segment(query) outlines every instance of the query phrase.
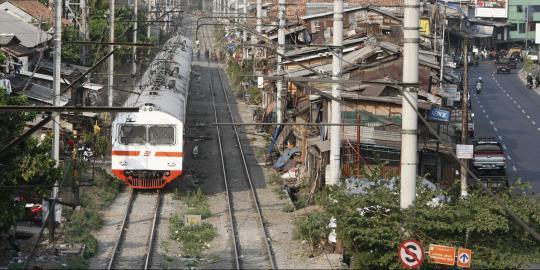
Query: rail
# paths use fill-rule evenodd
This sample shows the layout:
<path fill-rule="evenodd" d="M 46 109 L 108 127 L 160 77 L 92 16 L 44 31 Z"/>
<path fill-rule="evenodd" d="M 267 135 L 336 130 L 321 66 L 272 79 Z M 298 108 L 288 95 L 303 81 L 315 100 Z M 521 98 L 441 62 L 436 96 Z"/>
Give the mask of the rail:
<path fill-rule="evenodd" d="M 272 249 L 268 230 L 262 211 L 256 189 L 255 189 L 240 139 L 238 130 L 236 125 L 231 125 L 234 131 L 236 142 L 241 158 L 244 171 L 253 201 L 253 206 L 257 213 L 258 224 L 262 229 L 264 241 L 264 247 L 268 257 L 268 260 L 272 269 L 277 269 L 276 264 Z M 228 180 L 223 152 L 223 146 L 220 134 L 220 126 L 216 125 L 217 130 L 220 155 L 226 191 L 230 220 L 232 229 L 232 236 L 234 247 L 236 269 L 241 269 L 241 263 L 240 258 L 245 258 L 245 257 L 241 250 L 237 236 L 238 230 L 234 216 L 234 206 L 232 200 L 232 192 L 228 183 Z M 219 83 L 222 89 L 227 105 L 228 113 L 231 120 L 234 124 L 235 121 L 227 92 L 221 73 L 219 63 L 217 70 L 218 71 Z M 214 115 L 216 122 L 219 122 L 217 113 L 213 81 L 211 78 L 210 83 L 210 87 L 213 104 Z"/>

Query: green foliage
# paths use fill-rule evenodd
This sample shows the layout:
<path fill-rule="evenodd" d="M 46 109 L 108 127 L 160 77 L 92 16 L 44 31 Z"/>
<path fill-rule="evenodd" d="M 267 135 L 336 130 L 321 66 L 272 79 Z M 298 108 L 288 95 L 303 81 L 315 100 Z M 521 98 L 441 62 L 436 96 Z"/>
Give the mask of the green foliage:
<path fill-rule="evenodd" d="M 524 56 L 523 59 L 523 67 L 526 72 L 527 73 L 532 72 L 533 68 L 534 68 L 534 64 L 530 57 L 528 56 Z"/>
<path fill-rule="evenodd" d="M 30 138 L 24 142 L 12 148 L 4 155 L 0 159 L 0 164 L 4 167 L 0 172 L 0 183 L 2 196 L 0 196 L 0 233 L 5 232 L 19 219 L 24 215 L 24 202 L 15 202 L 17 189 L 12 187 L 21 184 L 34 184 L 47 185 L 62 177 L 61 170 L 54 168 L 55 164 L 50 155 L 51 143 L 51 137 L 47 137 L 43 142 L 39 143 L 36 139 Z M 32 121 L 35 117 L 35 113 L 3 112 L 0 115 L 0 144 L 5 145 L 20 135 L 27 121 Z M 25 105 L 27 100 L 25 96 L 7 96 L 4 89 L 0 87 L 0 105 Z M 42 188 L 34 189 L 35 195 L 47 195 L 48 190 Z"/>
<path fill-rule="evenodd" d="M 108 1 L 100 0 L 90 1 L 90 11 L 88 23 L 90 40 L 95 41 L 104 42 L 108 41 L 109 24 L 108 20 Z M 131 7 L 117 7 L 115 10 L 115 42 L 121 42 L 128 43 L 132 41 L 132 34 L 133 24 L 126 21 L 133 20 L 134 15 Z M 80 64 L 81 44 L 65 44 L 62 48 L 62 58 L 71 62 Z M 69 41 L 80 40 L 83 38 L 80 33 L 77 25 L 69 24 L 63 30 L 63 41 Z M 105 55 L 108 51 L 107 47 L 101 45 L 97 46 L 89 46 L 89 55 L 88 64 L 94 63 Z M 131 48 L 125 46 L 119 48 L 115 54 L 115 63 L 123 63 L 131 52 Z M 138 31 L 138 41 L 146 41 L 146 31 Z M 139 10 L 138 15 L 139 20 L 145 20 L 147 13 L 143 10 Z"/>
<path fill-rule="evenodd" d="M 66 264 L 65 269 L 69 269 L 76 270 L 81 269 L 79 270 L 89 269 L 89 265 L 88 264 L 84 259 L 79 256 L 73 255 L 68 255 L 66 260 Z"/>
<path fill-rule="evenodd" d="M 4 52 L 0 52 L 0 63 L 3 62 L 6 58 L 6 54 Z"/>
<path fill-rule="evenodd" d="M 297 225 L 296 238 L 298 239 L 307 241 L 312 249 L 319 243 L 321 239 L 325 239 L 328 235 L 330 231 L 327 226 L 330 220 L 330 216 L 326 213 L 320 212 L 312 212 L 298 221 L 297 220 L 296 227 Z"/>
<path fill-rule="evenodd" d="M 418 239 L 427 247 L 431 244 L 439 244 L 472 249 L 474 253 L 473 268 L 488 269 L 520 268 L 540 260 L 540 245 L 513 221 L 491 197 L 479 190 L 472 190 L 467 198 L 462 199 L 458 196 L 441 191 L 430 191 L 417 182 L 417 196 L 414 206 L 402 211 L 399 207 L 399 192 L 388 188 L 387 180 L 374 180 L 374 185 L 366 190 L 367 195 L 354 195 L 346 193 L 342 188 L 328 188 L 317 198 L 329 214 L 337 218 L 337 230 L 338 238 L 353 257 L 351 267 L 356 268 L 401 268 L 396 255 L 399 244 L 406 239 Z M 536 231 L 540 231 L 540 204 L 537 196 L 529 196 L 511 189 L 500 194 L 501 198 L 510 208 Z M 446 196 L 447 200 L 434 204 L 432 199 L 438 196 Z M 426 262 L 426 268 L 433 268 L 438 266 Z M 399 180 L 393 185 L 399 188 Z"/>
<path fill-rule="evenodd" d="M 111 144 L 106 136 L 99 134 L 97 134 L 88 132 L 83 134 L 83 143 L 86 144 L 91 145 L 92 147 L 93 154 L 98 157 L 104 158 L 104 156 L 110 153 L 111 149 Z"/>
<path fill-rule="evenodd" d="M 209 218 L 212 214 L 209 208 L 209 204 L 207 199 L 205 195 L 203 194 L 200 188 L 195 192 L 188 192 L 182 199 L 188 207 L 186 214 L 195 215 L 201 215 L 202 218 Z"/>
<path fill-rule="evenodd" d="M 119 192 L 119 188 L 121 184 L 119 180 L 112 176 L 108 174 L 105 170 L 100 168 L 96 168 L 94 180 L 94 186 L 87 189 L 86 192 L 81 193 L 81 205 L 84 207 L 94 209 L 100 209 L 104 207 L 109 206 L 114 200 Z"/>
<path fill-rule="evenodd" d="M 262 102 L 262 91 L 257 88 L 258 87 L 252 86 L 247 89 L 247 92 L 250 96 L 250 100 L 249 100 L 251 104 L 260 105 Z"/>
<path fill-rule="evenodd" d="M 83 208 L 77 211 L 74 211 L 69 220 L 66 224 L 63 231 L 65 240 L 69 243 L 82 243 L 86 245 L 85 253 L 83 254 L 85 258 L 92 257 L 96 253 L 97 249 L 97 241 L 91 233 L 92 230 L 96 230 L 100 228 L 102 224 L 102 220 L 97 211 L 93 209 L 87 209 Z"/>
<path fill-rule="evenodd" d="M 202 223 L 194 225 L 184 225 L 181 219 L 176 215 L 171 218 L 169 228 L 170 234 L 170 238 L 174 240 L 179 241 L 182 245 L 183 250 L 188 257 L 200 256 L 207 246 L 217 235 L 217 231 L 211 224 L 207 223 Z"/>

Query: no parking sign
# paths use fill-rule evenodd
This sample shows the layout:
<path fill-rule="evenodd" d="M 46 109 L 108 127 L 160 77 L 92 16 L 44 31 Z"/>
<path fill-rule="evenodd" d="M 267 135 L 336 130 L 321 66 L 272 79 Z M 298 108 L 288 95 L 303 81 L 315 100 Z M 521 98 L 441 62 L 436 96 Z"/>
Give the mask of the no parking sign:
<path fill-rule="evenodd" d="M 422 246 L 418 241 L 412 240 L 407 240 L 400 245 L 398 251 L 398 256 L 401 262 L 405 267 L 410 269 L 419 268 L 425 256 L 424 250 Z"/>

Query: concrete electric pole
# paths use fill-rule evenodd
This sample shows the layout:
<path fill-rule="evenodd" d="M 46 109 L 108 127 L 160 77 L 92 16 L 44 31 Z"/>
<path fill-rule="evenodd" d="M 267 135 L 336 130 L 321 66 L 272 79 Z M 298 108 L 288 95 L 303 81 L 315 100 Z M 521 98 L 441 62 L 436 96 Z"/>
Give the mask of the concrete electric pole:
<path fill-rule="evenodd" d="M 468 144 L 468 117 L 469 113 L 468 108 L 469 104 L 468 95 L 469 97 L 468 86 L 468 39 L 466 36 L 463 40 L 463 57 L 464 61 L 463 84 L 462 109 L 462 129 L 461 144 Z M 467 160 L 462 160 L 463 162 L 461 166 L 460 183 L 461 196 L 465 198 L 468 194 L 467 179 L 467 171 L 468 165 Z"/>
<path fill-rule="evenodd" d="M 80 0 L 80 27 L 79 32 L 84 41 L 88 41 L 89 39 L 88 22 L 87 18 L 88 16 L 86 4 L 86 0 Z M 85 65 L 87 64 L 88 56 L 88 45 L 84 44 L 82 45 L 81 46 L 81 62 L 84 66 Z"/>
<path fill-rule="evenodd" d="M 108 66 L 108 106 L 111 107 L 113 106 L 113 90 L 114 76 L 113 78 L 114 70 L 114 54 L 113 54 L 109 57 Z M 109 8 L 110 15 L 109 13 L 109 42 L 113 43 L 114 41 L 114 35 L 115 7 L 115 0 L 110 0 L 109 3 L 110 7 Z M 109 52 L 112 52 L 114 49 L 114 48 L 113 44 L 109 45 Z"/>
<path fill-rule="evenodd" d="M 138 23 L 137 24 L 138 16 L 138 0 L 134 0 L 134 15 L 133 34 L 133 43 L 135 44 L 137 43 Z M 132 66 L 132 76 L 135 76 L 137 71 L 137 46 L 133 46 Z"/>
<path fill-rule="evenodd" d="M 243 16 L 248 16 L 247 11 L 247 7 L 248 3 L 247 0 L 244 0 L 243 3 Z M 246 43 L 248 39 L 248 36 L 247 31 L 244 30 L 243 33 L 243 42 Z M 244 23 L 247 23 L 247 19 L 243 19 Z"/>
<path fill-rule="evenodd" d="M 61 86 L 61 36 L 62 0 L 55 0 L 54 4 L 55 20 L 54 48 L 53 61 L 53 87 L 54 91 L 53 106 L 60 106 Z M 59 166 L 60 158 L 60 153 L 59 149 L 60 145 L 60 112 L 53 112 L 53 137 L 52 156 L 57 166 Z M 49 234 L 51 241 L 54 237 L 55 209 L 53 201 L 49 199 L 48 209 L 52 215 L 49 215 Z M 52 192 L 52 198 L 57 198 L 59 191 L 59 181 L 56 179 Z"/>
<path fill-rule="evenodd" d="M 419 41 L 419 0 L 404 0 L 404 25 L 403 30 L 404 34 L 403 43 L 403 85 L 404 89 L 402 103 L 402 135 L 401 158 L 401 170 L 400 207 L 403 209 L 407 208 L 413 204 L 415 199 L 416 191 L 417 159 L 417 130 L 418 120 L 416 112 L 418 105 L 418 90 L 417 85 L 419 81 L 418 55 L 419 51 L 418 45 Z"/>
<path fill-rule="evenodd" d="M 337 100 L 332 100 L 331 107 L 331 124 L 332 122 L 330 137 L 330 176 L 328 185 L 336 185 L 339 180 L 341 167 L 340 161 L 341 139 L 341 119 L 341 105 Z M 343 37 L 343 0 L 335 0 L 334 3 L 333 28 L 333 40 L 334 52 L 332 60 L 332 80 L 340 80 L 342 69 L 342 49 L 341 49 Z M 338 99 L 341 99 L 341 84 L 337 82 L 332 84 L 332 96 Z"/>
<path fill-rule="evenodd" d="M 283 59 L 281 55 L 283 55 L 285 51 L 284 49 L 285 41 L 285 32 L 286 22 L 285 18 L 286 14 L 286 0 L 279 0 L 279 5 L 278 16 L 279 20 L 278 31 L 278 46 L 277 50 L 278 54 L 277 59 L 277 68 L 276 73 L 281 77 L 283 69 L 282 63 Z M 283 110 L 282 106 L 283 86 L 283 80 L 276 80 L 276 103 L 277 123 L 279 124 L 283 123 Z"/>
<path fill-rule="evenodd" d="M 256 23 L 256 30 L 258 34 L 262 35 L 262 0 L 256 0 L 256 18 L 257 16 Z M 255 41 L 257 41 L 257 37 L 255 37 Z"/>

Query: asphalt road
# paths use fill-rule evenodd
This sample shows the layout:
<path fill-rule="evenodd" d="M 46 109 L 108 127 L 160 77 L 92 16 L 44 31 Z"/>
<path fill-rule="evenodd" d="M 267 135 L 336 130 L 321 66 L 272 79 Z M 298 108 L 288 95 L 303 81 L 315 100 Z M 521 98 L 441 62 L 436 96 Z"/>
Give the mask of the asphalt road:
<path fill-rule="evenodd" d="M 469 87 L 471 95 L 472 110 L 474 114 L 475 134 L 476 138 L 483 136 L 496 137 L 501 143 L 507 160 L 507 175 L 511 184 L 519 178 L 524 182 L 531 182 L 533 192 L 540 192 L 540 95 L 525 86 L 518 76 L 519 69 L 515 69 L 509 74 L 503 73 L 497 74 L 493 62 L 483 62 L 477 67 L 469 67 Z M 483 79 L 483 88 L 480 95 L 476 95 L 474 90 L 476 80 L 480 75 Z"/>

